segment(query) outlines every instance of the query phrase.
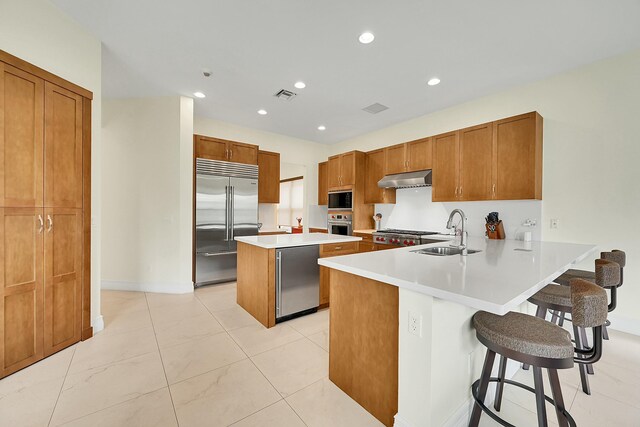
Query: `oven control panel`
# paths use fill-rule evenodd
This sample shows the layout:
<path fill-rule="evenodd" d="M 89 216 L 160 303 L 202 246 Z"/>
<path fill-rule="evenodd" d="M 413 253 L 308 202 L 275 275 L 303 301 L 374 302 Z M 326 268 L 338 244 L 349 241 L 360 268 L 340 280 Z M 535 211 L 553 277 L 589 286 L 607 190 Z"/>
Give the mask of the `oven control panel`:
<path fill-rule="evenodd" d="M 352 217 L 352 215 L 350 214 L 329 214 L 328 216 L 328 220 L 331 221 L 351 221 Z"/>

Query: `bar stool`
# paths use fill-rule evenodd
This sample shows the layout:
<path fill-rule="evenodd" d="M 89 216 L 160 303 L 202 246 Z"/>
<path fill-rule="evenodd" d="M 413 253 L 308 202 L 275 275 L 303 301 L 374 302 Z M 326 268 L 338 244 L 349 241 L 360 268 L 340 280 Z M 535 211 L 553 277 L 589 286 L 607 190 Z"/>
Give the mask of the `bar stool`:
<path fill-rule="evenodd" d="M 609 252 L 601 252 L 600 258 L 618 263 L 620 267 L 620 282 L 615 286 L 607 287 L 610 291 L 610 302 L 608 307 L 608 311 L 611 312 L 617 307 L 617 288 L 623 285 L 623 271 L 626 264 L 626 252 L 615 249 Z M 596 283 L 596 273 L 591 271 L 574 269 L 569 269 L 560 276 L 553 280 L 553 282 L 563 285 L 568 286 L 570 280 L 576 278 L 581 278 Z M 609 339 L 607 328 L 611 323 L 608 319 L 603 331 L 603 336 L 605 340 Z M 564 320 L 564 316 L 561 316 L 559 325 L 562 326 Z"/>
<path fill-rule="evenodd" d="M 569 286 L 563 286 L 555 284 L 548 285 L 527 300 L 537 306 L 536 316 L 542 319 L 546 318 L 547 311 L 551 310 L 559 314 L 561 319 L 564 319 L 565 313 L 572 312 L 571 290 Z M 620 282 L 620 273 L 621 269 L 616 262 L 598 258 L 595 262 L 594 283 L 603 288 L 609 288 L 617 286 Z M 586 349 L 588 345 L 586 333 L 584 329 L 575 324 L 574 321 L 573 326 L 574 337 L 577 349 Z M 589 395 L 591 394 L 587 374 L 594 374 L 593 368 L 590 364 L 586 365 L 582 364 L 580 367 L 581 380 L 583 392 Z M 557 316 L 555 313 L 551 323 L 556 323 Z M 528 366 L 524 364 L 523 369 L 527 370 Z"/>
<path fill-rule="evenodd" d="M 545 400 L 554 405 L 558 422 L 561 427 L 577 425 L 565 408 L 557 370 L 572 368 L 575 363 L 586 364 L 598 361 L 602 353 L 602 325 L 606 322 L 607 310 L 607 295 L 603 288 L 582 279 L 574 279 L 570 283 L 573 321 L 577 326 L 585 328 L 593 328 L 594 346 L 589 349 L 574 349 L 569 333 L 560 327 L 537 317 L 515 312 L 510 312 L 503 316 L 480 311 L 473 316 L 473 322 L 478 340 L 487 347 L 487 351 L 481 376 L 472 386 L 472 393 L 475 401 L 469 424 L 470 427 L 478 427 L 482 412 L 486 413 L 493 419 L 504 426 L 512 426 L 487 407 L 484 402 L 490 382 L 498 382 L 493 406 L 498 412 L 501 406 L 504 384 L 513 385 L 535 393 L 539 427 L 547 426 Z M 533 367 L 534 379 L 534 388 L 505 378 L 507 359 L 529 364 Z M 553 399 L 545 395 L 542 377 L 542 368 L 547 368 Z M 496 354 L 501 354 L 498 377 L 490 377 Z M 575 358 L 574 352 L 581 356 Z"/>

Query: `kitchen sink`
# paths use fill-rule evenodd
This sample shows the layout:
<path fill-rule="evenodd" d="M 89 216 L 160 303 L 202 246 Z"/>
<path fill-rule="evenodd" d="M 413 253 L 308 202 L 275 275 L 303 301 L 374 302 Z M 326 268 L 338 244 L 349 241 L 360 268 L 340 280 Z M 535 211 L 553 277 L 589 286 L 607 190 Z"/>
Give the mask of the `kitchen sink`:
<path fill-rule="evenodd" d="M 462 249 L 457 247 L 445 246 L 438 247 L 433 247 L 411 251 L 415 253 L 431 255 L 440 256 L 445 256 L 458 255 L 462 253 Z M 467 249 L 467 253 L 470 254 L 480 252 L 480 250 Z"/>

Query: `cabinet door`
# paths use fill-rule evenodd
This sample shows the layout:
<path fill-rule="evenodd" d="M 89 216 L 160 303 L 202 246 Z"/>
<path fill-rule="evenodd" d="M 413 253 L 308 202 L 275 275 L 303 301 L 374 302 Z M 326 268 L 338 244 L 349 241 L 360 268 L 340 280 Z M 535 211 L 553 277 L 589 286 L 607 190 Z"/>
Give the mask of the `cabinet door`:
<path fill-rule="evenodd" d="M 460 199 L 469 201 L 488 200 L 492 198 L 492 167 L 493 123 L 486 124 L 464 129 L 460 131 L 460 170 L 459 195 Z"/>
<path fill-rule="evenodd" d="M 432 201 L 453 201 L 458 199 L 459 154 L 458 132 L 452 132 L 433 137 L 433 156 Z"/>
<path fill-rule="evenodd" d="M 82 103 L 82 97 L 74 93 L 50 83 L 45 82 L 45 155 L 44 194 L 45 206 L 52 207 L 82 208 Z"/>
<path fill-rule="evenodd" d="M 432 168 L 432 138 L 425 138 L 418 140 L 409 142 L 406 145 L 408 164 L 407 172 L 410 172 L 423 170 Z"/>
<path fill-rule="evenodd" d="M 319 302 L 320 306 L 326 305 L 325 306 L 329 304 L 330 299 L 330 295 L 329 268 L 320 265 L 320 279 Z"/>
<path fill-rule="evenodd" d="M 217 160 L 228 161 L 228 152 L 227 141 L 207 137 L 198 135 L 194 135 L 194 149 L 195 157 L 199 158 L 203 158 L 211 160 Z"/>
<path fill-rule="evenodd" d="M 263 151 L 259 151 L 258 156 L 259 175 L 258 186 L 258 203 L 279 203 L 280 195 L 280 154 L 278 153 Z"/>
<path fill-rule="evenodd" d="M 365 197 L 365 204 L 384 203 L 395 203 L 396 198 L 395 197 L 396 194 L 395 189 L 382 189 L 378 187 L 378 181 L 384 177 L 385 173 L 385 154 L 384 149 L 378 149 L 370 152 L 366 154 L 366 167 L 364 191 Z"/>
<path fill-rule="evenodd" d="M 251 164 L 256 165 L 258 164 L 258 146 L 254 145 L 234 142 L 229 142 L 229 161 L 237 163 Z"/>
<path fill-rule="evenodd" d="M 44 352 L 46 357 L 80 340 L 81 334 L 82 261 L 82 211 L 77 209 L 55 208 L 45 209 L 44 291 Z"/>
<path fill-rule="evenodd" d="M 396 174 L 405 172 L 407 170 L 406 153 L 406 144 L 400 144 L 392 146 L 385 148 L 385 174 Z"/>
<path fill-rule="evenodd" d="M 351 152 L 340 155 L 341 182 L 341 186 L 355 185 L 355 152 Z"/>
<path fill-rule="evenodd" d="M 41 226 L 42 208 L 0 208 L 0 378 L 31 364 L 43 357 L 43 227 Z"/>
<path fill-rule="evenodd" d="M 341 169 L 340 165 L 341 163 L 340 159 L 340 155 L 329 157 L 328 162 L 328 189 L 330 190 L 335 188 L 340 187 L 340 177 Z"/>
<path fill-rule="evenodd" d="M 322 162 L 318 164 L 318 205 L 328 205 L 328 162 Z"/>
<path fill-rule="evenodd" d="M 495 198 L 502 200 L 533 199 L 541 199 L 542 167 L 542 118 L 536 113 L 531 113 L 495 122 L 494 155 L 494 170 Z"/>
<path fill-rule="evenodd" d="M 8 65 L 0 62 L 0 171 L 0 207 L 41 207 L 43 203 L 43 172 L 44 84 L 43 80 Z"/>

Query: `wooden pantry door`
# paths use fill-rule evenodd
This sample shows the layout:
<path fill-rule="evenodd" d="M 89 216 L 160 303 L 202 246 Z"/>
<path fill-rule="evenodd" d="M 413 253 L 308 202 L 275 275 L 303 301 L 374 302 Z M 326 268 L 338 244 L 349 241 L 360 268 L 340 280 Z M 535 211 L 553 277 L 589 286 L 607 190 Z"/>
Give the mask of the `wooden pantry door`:
<path fill-rule="evenodd" d="M 45 208 L 44 279 L 44 350 L 45 357 L 81 340 L 82 315 L 82 213 L 81 209 L 57 208 Z"/>
<path fill-rule="evenodd" d="M 0 208 L 0 379 L 43 358 L 43 239 L 44 229 L 41 208 Z"/>
<path fill-rule="evenodd" d="M 46 81 L 45 86 L 45 154 L 44 194 L 46 207 L 82 208 L 82 174 L 82 137 L 83 123 L 82 108 L 83 100 L 81 96 Z"/>
<path fill-rule="evenodd" d="M 41 207 L 43 202 L 43 143 L 44 81 L 30 74 L 4 63 L 0 61 L 0 206 L 13 207 Z"/>

